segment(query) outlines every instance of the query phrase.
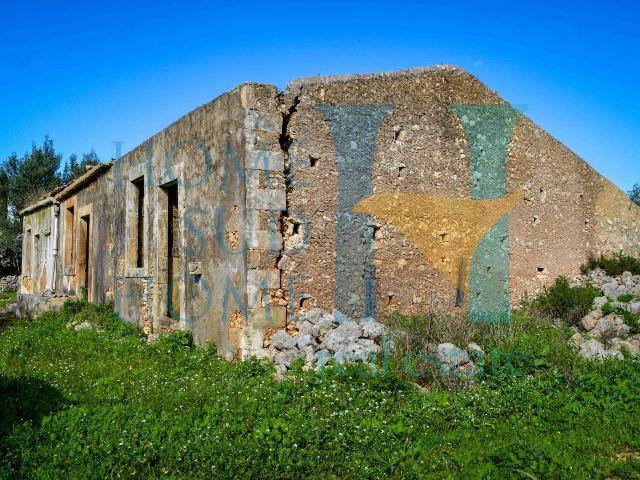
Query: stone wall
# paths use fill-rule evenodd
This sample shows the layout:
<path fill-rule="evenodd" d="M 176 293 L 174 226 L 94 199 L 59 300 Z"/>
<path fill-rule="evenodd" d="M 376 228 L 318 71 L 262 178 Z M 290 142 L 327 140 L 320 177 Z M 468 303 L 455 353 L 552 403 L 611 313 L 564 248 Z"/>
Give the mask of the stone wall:
<path fill-rule="evenodd" d="M 19 289 L 20 280 L 19 276 L 15 275 L 10 275 L 6 276 L 0 277 L 0 292 L 15 292 Z"/>
<path fill-rule="evenodd" d="M 470 321 L 508 322 L 512 305 L 526 295 L 535 293 L 560 275 L 573 275 L 589 254 L 621 251 L 640 256 L 639 236 L 640 209 L 606 179 L 472 76 L 459 69 L 445 66 L 382 74 L 304 79 L 292 82 L 284 93 L 269 85 L 244 84 L 188 114 L 118 160 L 93 172 L 25 212 L 25 234 L 53 235 L 34 258 L 33 237 L 26 235 L 21 292 L 25 295 L 78 295 L 83 284 L 92 302 L 112 301 L 123 320 L 136 323 L 150 336 L 181 329 L 190 330 L 199 344 L 213 339 L 228 357 L 267 356 L 271 335 L 285 328 L 296 334 L 296 320 L 317 306 L 337 321 L 383 318 L 393 310 L 417 314 L 433 307 L 468 311 Z"/>
<path fill-rule="evenodd" d="M 640 209 L 629 201 L 626 195 L 596 173 L 592 168 L 465 71 L 452 67 L 436 67 L 384 74 L 310 78 L 291 82 L 287 95 L 296 108 L 287 126 L 291 142 L 288 152 L 288 170 L 293 174 L 288 192 L 288 213 L 302 221 L 307 237 L 304 248 L 289 248 L 285 237 L 284 277 L 296 284 L 296 308 L 318 307 L 358 319 L 375 311 L 379 317 L 393 310 L 418 313 L 435 305 L 444 309 L 468 308 L 476 321 L 509 320 L 511 304 L 527 294 L 533 294 L 560 275 L 573 275 L 589 253 L 621 251 L 637 255 Z"/>

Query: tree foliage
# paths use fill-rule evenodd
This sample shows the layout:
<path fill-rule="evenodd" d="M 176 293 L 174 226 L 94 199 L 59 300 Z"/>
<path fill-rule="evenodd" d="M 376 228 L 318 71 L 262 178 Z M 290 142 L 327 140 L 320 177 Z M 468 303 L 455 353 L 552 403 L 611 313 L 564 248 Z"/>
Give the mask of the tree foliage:
<path fill-rule="evenodd" d="M 66 183 L 71 181 L 85 173 L 88 166 L 97 165 L 100 161 L 94 149 L 89 153 L 82 154 L 82 158 L 79 162 L 76 154 L 70 155 L 68 160 L 65 164 L 61 177 L 63 182 Z"/>
<path fill-rule="evenodd" d="M 63 156 L 55 151 L 53 140 L 45 136 L 42 145 L 33 143 L 30 151 L 25 152 L 20 158 L 15 152 L 7 158 L 0 167 L 0 273 L 15 272 L 19 271 L 22 242 L 22 221 L 19 212 L 27 206 L 43 198 L 48 192 L 61 185 L 76 178 L 86 171 L 86 166 L 99 163 L 99 159 L 94 150 L 87 154 L 83 155 L 80 162 L 75 154 L 70 156 L 62 171 Z"/>
<path fill-rule="evenodd" d="M 636 203 L 636 204 L 640 205 L 640 184 L 634 184 L 633 188 L 628 192 L 630 199 Z"/>
<path fill-rule="evenodd" d="M 62 155 L 55 152 L 53 141 L 46 135 L 43 144 L 39 146 L 34 142 L 31 151 L 19 157 L 14 153 L 4 162 L 3 171 L 7 178 L 7 199 L 10 215 L 17 217 L 20 210 L 40 198 L 48 192 L 61 184 L 61 179 L 58 173 L 62 160 Z"/>

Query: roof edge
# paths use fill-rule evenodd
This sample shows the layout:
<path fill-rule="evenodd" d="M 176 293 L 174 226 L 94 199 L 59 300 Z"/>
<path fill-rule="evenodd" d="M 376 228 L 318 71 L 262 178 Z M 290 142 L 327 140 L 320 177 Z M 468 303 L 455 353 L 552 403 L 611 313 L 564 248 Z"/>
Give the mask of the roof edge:
<path fill-rule="evenodd" d="M 30 205 L 19 211 L 19 216 L 23 216 L 29 213 L 31 213 L 51 204 L 57 203 L 52 196 L 48 196 Z"/>
<path fill-rule="evenodd" d="M 298 89 L 304 86 L 341 82 L 345 82 L 353 80 L 364 80 L 384 78 L 392 78 L 403 77 L 438 71 L 450 71 L 460 73 L 466 73 L 465 70 L 457 66 L 449 64 L 436 64 L 438 65 L 416 67 L 412 67 L 400 70 L 368 73 L 318 76 L 302 77 L 290 81 L 287 86 L 286 90 L 290 91 L 294 89 Z"/>
<path fill-rule="evenodd" d="M 19 215 L 22 216 L 31 213 L 51 204 L 57 204 L 86 185 L 90 183 L 98 176 L 112 166 L 114 162 L 106 162 L 95 165 L 82 175 L 70 182 L 47 193 L 47 196 L 19 211 Z"/>

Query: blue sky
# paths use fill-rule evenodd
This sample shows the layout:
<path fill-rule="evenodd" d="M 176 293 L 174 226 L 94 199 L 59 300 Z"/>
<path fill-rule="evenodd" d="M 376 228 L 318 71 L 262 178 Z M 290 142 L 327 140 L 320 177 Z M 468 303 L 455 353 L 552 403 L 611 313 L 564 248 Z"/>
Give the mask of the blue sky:
<path fill-rule="evenodd" d="M 0 56 L 4 73 L 0 81 L 0 159 L 14 152 L 22 153 L 48 133 L 64 156 L 94 149 L 103 160 L 116 156 L 113 142 L 124 142 L 123 151 L 128 151 L 187 112 L 244 81 L 272 83 L 283 89 L 289 80 L 302 76 L 369 72 L 445 63 L 464 67 L 512 103 L 526 107 L 524 113 L 625 190 L 640 180 L 640 94 L 640 7 L 631 2 L 463 2 L 380 2 L 246 1 L 234 3 L 202 2 L 60 2 L 0 1 Z"/>

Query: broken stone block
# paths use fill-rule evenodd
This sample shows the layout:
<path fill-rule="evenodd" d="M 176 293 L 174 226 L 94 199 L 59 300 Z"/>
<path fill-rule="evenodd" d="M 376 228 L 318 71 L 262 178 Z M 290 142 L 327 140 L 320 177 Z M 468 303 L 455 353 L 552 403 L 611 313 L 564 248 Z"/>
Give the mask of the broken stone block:
<path fill-rule="evenodd" d="M 330 330 L 326 335 L 320 348 L 325 348 L 330 350 L 336 352 L 344 348 L 348 345 L 355 343 L 362 334 L 362 328 L 357 324 L 352 322 L 350 323 L 344 323 L 339 325 L 334 329 Z"/>
<path fill-rule="evenodd" d="M 463 364 L 468 363 L 470 359 L 467 352 L 450 343 L 438 344 L 436 356 L 439 361 L 444 364 L 451 367 L 456 367 Z"/>
<path fill-rule="evenodd" d="M 589 331 L 595 327 L 599 319 L 602 318 L 603 314 L 602 310 L 599 307 L 585 316 L 581 321 L 581 325 L 585 330 Z"/>
<path fill-rule="evenodd" d="M 274 334 L 271 338 L 271 346 L 279 350 L 290 350 L 296 348 L 297 342 L 297 338 L 293 337 L 286 332 L 281 330 Z"/>
<path fill-rule="evenodd" d="M 602 358 L 605 350 L 603 345 L 598 340 L 592 339 L 581 344 L 579 352 L 582 357 L 588 360 L 590 360 L 598 358 Z"/>

